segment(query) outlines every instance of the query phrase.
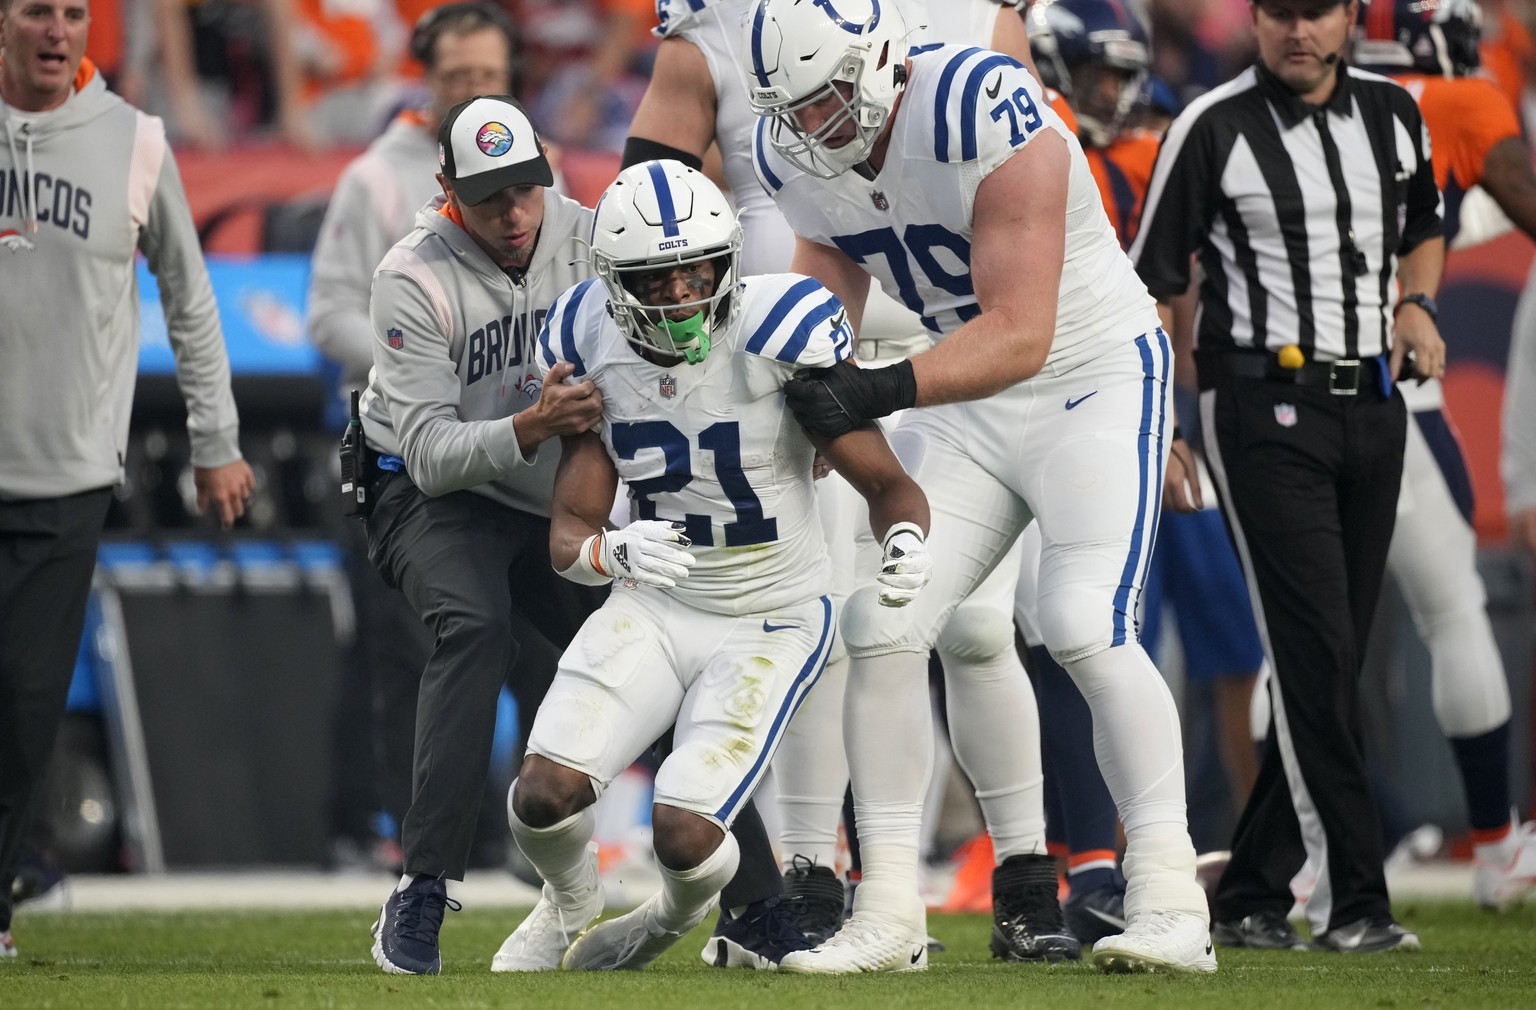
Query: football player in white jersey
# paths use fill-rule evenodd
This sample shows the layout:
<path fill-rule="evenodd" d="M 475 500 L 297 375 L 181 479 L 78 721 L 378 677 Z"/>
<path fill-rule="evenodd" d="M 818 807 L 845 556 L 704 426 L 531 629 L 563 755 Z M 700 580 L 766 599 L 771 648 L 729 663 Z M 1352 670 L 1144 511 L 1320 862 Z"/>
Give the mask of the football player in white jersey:
<path fill-rule="evenodd" d="M 566 364 L 604 395 L 603 422 L 587 434 L 565 438 L 552 509 L 551 559 L 563 576 L 584 584 L 621 584 L 577 634 L 536 717 L 523 767 L 508 804 L 515 839 L 546 882 L 540 903 L 503 945 L 493 964 L 499 970 L 642 968 L 704 918 L 736 868 L 739 851 L 727 828 L 762 778 L 790 719 L 821 673 L 835 637 L 829 561 L 816 514 L 811 462 L 818 448 L 867 498 L 872 529 L 884 543 L 880 603 L 889 609 L 910 604 L 928 578 L 927 503 L 872 421 L 830 440 L 806 435 L 788 411 L 782 387 L 796 370 L 846 361 L 853 343 L 844 308 L 818 281 L 788 274 L 740 278 L 741 229 L 724 197 L 702 174 L 675 161 L 652 161 L 624 170 L 600 200 L 593 224 L 592 259 L 596 275 L 556 299 L 539 342 L 545 372 Z M 674 747 L 657 772 L 652 826 L 663 888 L 634 911 L 577 935 L 604 907 L 592 835 L 595 796 L 675 722 Z M 620 530 L 604 528 L 619 479 L 630 489 L 632 522 Z"/>
<path fill-rule="evenodd" d="M 925 654 L 954 605 L 992 569 L 1033 516 L 1041 526 L 1039 605 L 1044 643 L 1079 686 L 1094 712 L 1096 753 L 1126 832 L 1127 930 L 1096 943 L 1093 960 L 1104 969 L 1215 971 L 1204 895 L 1198 885 L 1186 822 L 1179 720 L 1167 687 L 1135 637 L 1134 614 L 1156 524 L 1167 443 L 1170 350 L 1151 299 L 1117 244 L 1078 141 L 1046 104 L 1039 83 L 1014 59 L 984 50 L 941 46 L 907 54 L 902 17 L 883 0 L 761 0 L 743 30 L 748 98 L 764 121 L 755 152 L 756 171 L 797 234 L 795 268 L 819 278 L 843 298 L 856 324 L 871 273 L 918 313 L 940 344 L 895 366 L 867 370 L 844 364 L 811 372 L 785 389 L 797 417 L 810 429 L 834 436 L 847 426 L 913 406 L 897 435 L 897 452 L 930 496 L 941 566 L 928 593 L 897 623 L 876 610 L 870 586 L 855 591 L 841 623 L 853 661 L 845 722 L 864 868 L 852 918 L 831 942 L 784 958 L 784 969 L 833 972 L 908 968 L 925 932 L 916 889 L 917 829 L 929 753 L 917 747 L 892 750 L 889 740 L 923 741 Z"/>
<path fill-rule="evenodd" d="M 977 795 L 993 844 L 994 954 L 1017 962 L 1079 958 L 1080 946 L 1061 923 L 1052 858 L 1046 854 L 1039 738 L 1030 683 L 1013 645 L 1012 610 L 1018 560 L 1009 558 L 962 602 L 941 632 L 935 646 L 943 662 L 951 744 Z M 742 80 L 742 24 L 754 0 L 657 0 L 659 47 L 655 73 L 636 115 L 625 153 L 625 163 L 670 156 L 697 167 L 712 142 L 718 145 L 745 233 L 744 260 L 747 274 L 787 270 L 794 247 L 793 233 L 753 173 L 752 136 L 759 127 Z M 829 936 L 843 920 L 842 885 L 833 872 L 848 772 L 842 736 L 846 654 L 838 642 L 822 680 L 797 716 L 773 765 L 778 790 L 785 891 L 797 923 L 813 943 Z M 914 28 L 911 45 L 937 39 L 997 49 L 1029 63 L 1029 41 L 1015 3 L 992 0 L 894 0 Z M 859 563 L 853 533 L 865 523 L 863 504 L 848 484 L 835 476 L 818 484 L 818 501 L 834 567 L 833 598 L 839 609 L 854 587 Z M 931 345 L 916 314 L 876 288 L 871 291 L 855 352 L 864 363 L 886 364 Z M 772 908 L 761 902 L 737 917 L 725 908 L 703 958 L 717 967 L 761 965 Z"/>

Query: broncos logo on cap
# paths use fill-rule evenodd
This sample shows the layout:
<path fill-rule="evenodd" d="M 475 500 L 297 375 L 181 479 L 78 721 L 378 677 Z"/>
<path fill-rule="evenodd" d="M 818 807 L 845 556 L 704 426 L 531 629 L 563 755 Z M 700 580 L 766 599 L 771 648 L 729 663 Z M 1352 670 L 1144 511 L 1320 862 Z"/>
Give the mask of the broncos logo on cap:
<path fill-rule="evenodd" d="M 499 157 L 507 153 L 512 146 L 513 140 L 509 128 L 502 123 L 493 121 L 482 125 L 477 132 L 476 139 L 477 145 L 484 154 L 491 157 Z"/>

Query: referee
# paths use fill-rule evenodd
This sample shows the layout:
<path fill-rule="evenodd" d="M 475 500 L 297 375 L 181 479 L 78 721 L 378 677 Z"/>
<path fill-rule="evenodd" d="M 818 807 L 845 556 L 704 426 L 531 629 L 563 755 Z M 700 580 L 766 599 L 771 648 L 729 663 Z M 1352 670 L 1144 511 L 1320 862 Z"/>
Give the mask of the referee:
<path fill-rule="evenodd" d="M 1272 742 L 1237 830 L 1231 859 L 1213 900 L 1214 939 L 1226 945 L 1300 949 L 1305 946 L 1287 922 L 1291 879 L 1308 856 L 1319 873 L 1307 909 L 1315 943 L 1329 950 L 1361 952 L 1418 947 L 1418 938 L 1392 920 L 1384 877 L 1382 837 L 1362 762 L 1358 681 L 1393 529 L 1405 443 L 1406 413 L 1393 381 L 1408 354 L 1420 379 L 1441 375 L 1445 356 L 1432 301 L 1444 264 L 1444 241 L 1427 134 L 1412 96 L 1394 82 L 1347 67 L 1342 56 L 1357 15 L 1357 0 L 1258 0 L 1251 9 L 1260 62 L 1190 106 L 1171 126 L 1159 153 L 1132 259 L 1162 308 L 1189 286 L 1191 254 L 1198 252 L 1203 272 L 1196 350 L 1204 447 L 1243 566 L 1272 669 Z M 1176 442 L 1168 477 L 1171 505 L 1187 505 L 1181 448 Z"/>

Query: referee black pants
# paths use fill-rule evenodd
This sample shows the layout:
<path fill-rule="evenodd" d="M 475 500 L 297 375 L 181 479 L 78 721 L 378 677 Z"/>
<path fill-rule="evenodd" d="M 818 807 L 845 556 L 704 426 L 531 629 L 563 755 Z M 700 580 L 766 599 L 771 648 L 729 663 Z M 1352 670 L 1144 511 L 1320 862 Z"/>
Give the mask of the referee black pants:
<path fill-rule="evenodd" d="M 1314 932 L 1389 913 L 1381 829 L 1364 766 L 1359 689 L 1364 653 L 1394 526 L 1406 435 L 1406 408 L 1394 389 L 1385 397 L 1374 380 L 1354 395 L 1337 395 L 1327 388 L 1222 374 L 1204 377 L 1201 405 L 1205 451 L 1247 580 L 1272 670 L 1270 744 L 1233 840 L 1232 859 L 1212 901 L 1215 921 L 1233 921 L 1262 911 L 1285 915 L 1293 902 L 1288 883 L 1310 854 L 1320 870 L 1307 911 Z"/>
<path fill-rule="evenodd" d="M 11 886 L 25 842 L 38 813 L 46 770 L 65 710 L 67 696 L 81 642 L 90 585 L 111 493 L 109 488 L 64 497 L 0 503 L 0 932 L 11 927 Z"/>

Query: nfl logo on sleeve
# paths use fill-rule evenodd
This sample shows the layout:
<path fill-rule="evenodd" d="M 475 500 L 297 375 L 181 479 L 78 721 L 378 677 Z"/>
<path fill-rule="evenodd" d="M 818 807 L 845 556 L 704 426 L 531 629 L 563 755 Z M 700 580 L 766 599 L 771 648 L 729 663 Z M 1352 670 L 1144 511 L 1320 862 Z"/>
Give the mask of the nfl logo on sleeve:
<path fill-rule="evenodd" d="M 675 377 L 669 374 L 665 374 L 659 378 L 659 392 L 662 397 L 668 399 L 675 398 L 677 391 L 677 382 Z"/>
<path fill-rule="evenodd" d="M 389 328 L 386 333 L 388 346 L 397 350 L 403 348 L 403 331 L 398 328 Z"/>
<path fill-rule="evenodd" d="M 1285 403 L 1276 403 L 1274 407 L 1274 413 L 1277 423 L 1286 428 L 1295 426 L 1298 420 L 1297 409 L 1293 404 Z"/>

